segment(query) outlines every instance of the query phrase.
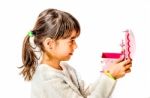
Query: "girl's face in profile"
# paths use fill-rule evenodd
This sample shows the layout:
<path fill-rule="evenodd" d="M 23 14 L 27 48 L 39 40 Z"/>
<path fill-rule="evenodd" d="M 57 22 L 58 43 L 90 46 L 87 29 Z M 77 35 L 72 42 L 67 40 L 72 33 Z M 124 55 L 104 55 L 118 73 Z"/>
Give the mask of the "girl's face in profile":
<path fill-rule="evenodd" d="M 63 61 L 69 60 L 71 56 L 72 56 L 74 51 L 77 47 L 76 40 L 75 42 L 76 38 L 76 33 L 77 35 L 76 31 L 72 31 L 71 33 L 72 33 L 70 37 L 66 39 L 60 39 L 56 41 L 56 45 L 55 45 L 53 53 L 54 51 L 55 55 L 55 56 L 58 60 Z"/>

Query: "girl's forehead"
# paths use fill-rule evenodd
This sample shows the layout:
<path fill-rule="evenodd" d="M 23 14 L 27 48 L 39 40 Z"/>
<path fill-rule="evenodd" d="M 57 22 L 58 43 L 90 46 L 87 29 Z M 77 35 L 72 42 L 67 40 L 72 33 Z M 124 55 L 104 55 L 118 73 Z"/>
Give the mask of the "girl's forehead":
<path fill-rule="evenodd" d="M 70 31 L 71 35 L 67 38 L 63 39 L 59 39 L 55 41 L 66 41 L 70 40 L 75 39 L 78 37 L 78 34 L 74 29 L 71 33 Z"/>
<path fill-rule="evenodd" d="M 78 37 L 78 31 L 77 33 L 74 29 L 71 33 L 71 37 L 70 35 L 69 39 L 76 39 L 74 38 Z"/>

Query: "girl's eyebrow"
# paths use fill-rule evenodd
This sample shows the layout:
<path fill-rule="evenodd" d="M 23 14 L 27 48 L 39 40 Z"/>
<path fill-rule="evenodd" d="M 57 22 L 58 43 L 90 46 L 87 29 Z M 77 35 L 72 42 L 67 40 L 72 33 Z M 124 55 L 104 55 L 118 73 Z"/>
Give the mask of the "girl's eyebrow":
<path fill-rule="evenodd" d="M 77 37 L 75 36 L 74 36 L 69 39 L 75 39 Z"/>

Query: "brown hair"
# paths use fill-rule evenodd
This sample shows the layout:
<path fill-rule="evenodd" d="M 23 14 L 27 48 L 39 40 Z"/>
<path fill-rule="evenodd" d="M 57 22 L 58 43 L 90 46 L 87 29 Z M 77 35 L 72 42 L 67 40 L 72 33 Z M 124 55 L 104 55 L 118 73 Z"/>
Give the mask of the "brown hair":
<path fill-rule="evenodd" d="M 32 33 L 34 37 L 34 43 L 40 50 L 44 51 L 42 43 L 44 38 L 46 38 L 48 37 L 55 40 L 61 39 L 65 39 L 71 36 L 71 33 L 74 29 L 76 32 L 76 36 L 79 36 L 80 32 L 80 26 L 77 20 L 70 14 L 66 12 L 55 9 L 47 9 L 40 13 L 34 27 L 32 31 Z M 30 36 L 27 35 L 24 40 L 23 43 L 22 54 L 22 58 L 23 66 L 19 67 L 22 68 L 21 75 L 22 73 L 25 79 L 26 80 L 31 80 L 34 73 L 36 69 L 36 66 L 38 62 L 38 59 L 35 53 L 34 48 L 31 44 L 30 41 Z"/>

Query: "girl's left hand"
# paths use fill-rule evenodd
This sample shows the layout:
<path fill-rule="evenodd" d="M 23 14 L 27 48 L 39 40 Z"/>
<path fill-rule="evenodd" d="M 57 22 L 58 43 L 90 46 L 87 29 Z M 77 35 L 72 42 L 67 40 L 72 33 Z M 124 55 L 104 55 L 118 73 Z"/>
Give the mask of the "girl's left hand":
<path fill-rule="evenodd" d="M 126 75 L 124 74 L 131 72 L 132 60 L 130 59 L 124 60 L 122 56 L 121 58 L 120 58 L 113 63 L 109 65 L 105 65 L 108 67 L 104 67 L 106 68 L 102 71 L 106 71 L 109 72 L 112 76 L 113 77 L 116 79 L 120 78 L 124 76 Z"/>

